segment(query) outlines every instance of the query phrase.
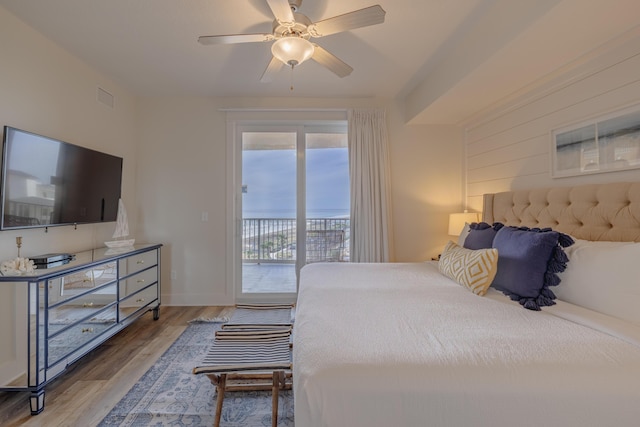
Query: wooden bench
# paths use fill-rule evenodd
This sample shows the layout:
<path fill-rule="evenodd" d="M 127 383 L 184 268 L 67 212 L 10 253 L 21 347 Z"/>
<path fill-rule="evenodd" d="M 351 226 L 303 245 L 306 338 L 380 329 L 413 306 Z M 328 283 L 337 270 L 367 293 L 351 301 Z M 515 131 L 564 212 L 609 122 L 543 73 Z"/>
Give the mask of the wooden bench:
<path fill-rule="evenodd" d="M 277 423 L 279 390 L 290 390 L 292 386 L 291 338 L 292 324 L 260 324 L 256 322 L 225 324 L 222 329 L 217 331 L 212 345 L 202 364 L 193 369 L 193 374 L 205 374 L 216 387 L 216 409 L 214 426 L 219 427 L 225 392 L 242 391 L 272 391 L 272 426 L 276 427 Z"/>

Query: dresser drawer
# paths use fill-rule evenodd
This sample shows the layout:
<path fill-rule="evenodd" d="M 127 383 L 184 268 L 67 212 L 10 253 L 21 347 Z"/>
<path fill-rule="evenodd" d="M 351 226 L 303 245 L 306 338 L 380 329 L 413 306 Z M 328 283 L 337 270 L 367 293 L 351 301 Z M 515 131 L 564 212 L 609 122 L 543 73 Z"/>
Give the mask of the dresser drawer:
<path fill-rule="evenodd" d="M 117 285 L 115 282 L 74 299 L 64 301 L 49 309 L 48 319 L 49 325 L 49 335 L 60 329 L 57 325 L 66 325 L 87 318 L 103 321 L 115 321 L 115 317 L 109 318 L 102 315 L 96 317 L 96 313 L 105 307 L 116 302 L 117 290 Z"/>
<path fill-rule="evenodd" d="M 128 296 L 133 294 L 144 288 L 158 280 L 158 273 L 157 266 L 154 266 L 153 268 L 146 270 L 120 281 L 120 299 L 124 299 Z"/>
<path fill-rule="evenodd" d="M 65 275 L 49 280 L 47 284 L 48 292 L 48 304 L 51 305 L 57 302 L 64 301 L 77 295 L 91 290 L 111 282 L 116 282 L 116 262 L 111 262 Z M 41 287 L 41 301 L 44 301 L 44 287 Z"/>
<path fill-rule="evenodd" d="M 136 312 L 139 308 L 143 307 L 158 300 L 158 285 L 157 283 L 147 288 L 130 296 L 119 304 L 120 310 L 120 316 L 121 320 Z"/>
<path fill-rule="evenodd" d="M 119 260 L 119 277 L 122 278 L 158 264 L 158 250 L 153 250 Z"/>
<path fill-rule="evenodd" d="M 117 325 L 115 321 L 116 315 L 116 305 L 101 313 L 101 317 L 114 319 L 114 321 L 93 320 L 93 319 L 74 324 L 51 338 L 47 338 L 48 348 L 47 357 L 48 365 L 50 366 L 74 352 L 100 335 L 111 328 Z"/>

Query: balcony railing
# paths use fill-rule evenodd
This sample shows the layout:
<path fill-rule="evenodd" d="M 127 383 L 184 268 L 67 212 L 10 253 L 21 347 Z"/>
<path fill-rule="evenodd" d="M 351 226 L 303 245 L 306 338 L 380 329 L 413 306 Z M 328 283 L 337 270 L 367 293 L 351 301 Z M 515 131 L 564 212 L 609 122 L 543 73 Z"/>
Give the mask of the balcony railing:
<path fill-rule="evenodd" d="M 286 263 L 294 263 L 296 259 L 296 220 L 279 218 L 244 218 L 243 223 L 243 261 L 261 263 L 265 262 Z M 349 261 L 349 254 L 350 218 L 314 218 L 306 220 L 306 263 L 324 261 Z"/>

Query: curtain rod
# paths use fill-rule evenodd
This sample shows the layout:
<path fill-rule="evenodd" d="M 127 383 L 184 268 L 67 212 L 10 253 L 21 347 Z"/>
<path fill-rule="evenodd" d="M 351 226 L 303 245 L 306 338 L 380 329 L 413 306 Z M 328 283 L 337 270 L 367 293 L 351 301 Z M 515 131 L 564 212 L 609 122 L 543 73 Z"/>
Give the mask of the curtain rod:
<path fill-rule="evenodd" d="M 346 112 L 348 108 L 285 108 L 228 108 L 223 107 L 218 109 L 219 111 L 228 112 Z"/>

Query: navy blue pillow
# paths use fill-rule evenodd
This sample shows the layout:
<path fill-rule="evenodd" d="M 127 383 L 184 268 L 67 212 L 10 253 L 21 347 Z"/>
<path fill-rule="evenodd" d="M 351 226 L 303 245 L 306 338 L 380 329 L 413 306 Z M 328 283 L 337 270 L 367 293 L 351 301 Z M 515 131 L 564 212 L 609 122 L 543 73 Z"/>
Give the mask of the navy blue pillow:
<path fill-rule="evenodd" d="M 463 247 L 467 249 L 477 250 L 478 249 L 488 249 L 492 248 L 494 238 L 499 229 L 503 227 L 503 224 L 499 223 L 494 223 L 493 226 L 485 222 L 481 222 L 479 223 L 471 223 L 469 226 L 470 230 L 464 242 Z"/>
<path fill-rule="evenodd" d="M 565 271 L 568 258 L 562 248 L 570 246 L 574 242 L 568 235 L 547 229 L 534 229 L 510 227 L 503 227 L 497 232 L 493 242 L 493 248 L 497 248 L 499 257 L 497 272 L 492 285 L 528 309 L 539 310 L 541 306 L 547 306 L 554 305 L 555 294 L 548 287 L 560 284 L 560 279 L 556 273 Z"/>

